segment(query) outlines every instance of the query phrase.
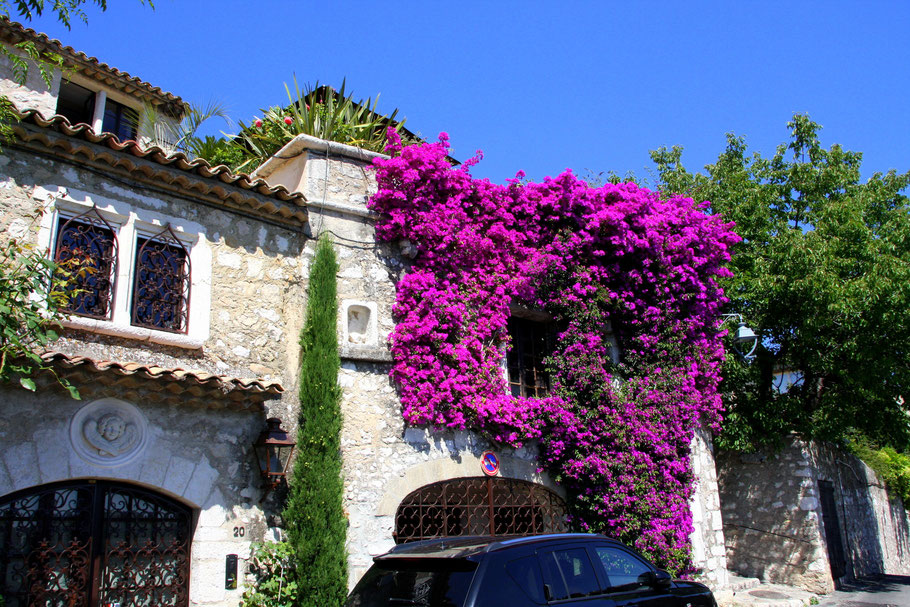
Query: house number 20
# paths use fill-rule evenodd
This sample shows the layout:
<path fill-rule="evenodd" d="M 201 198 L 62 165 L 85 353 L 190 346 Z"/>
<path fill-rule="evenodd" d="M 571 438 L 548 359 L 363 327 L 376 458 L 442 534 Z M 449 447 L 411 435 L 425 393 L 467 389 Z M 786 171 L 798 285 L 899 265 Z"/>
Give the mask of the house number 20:
<path fill-rule="evenodd" d="M 245 535 L 245 527 L 241 526 L 237 526 L 233 527 L 233 536 L 236 537 L 244 537 Z"/>

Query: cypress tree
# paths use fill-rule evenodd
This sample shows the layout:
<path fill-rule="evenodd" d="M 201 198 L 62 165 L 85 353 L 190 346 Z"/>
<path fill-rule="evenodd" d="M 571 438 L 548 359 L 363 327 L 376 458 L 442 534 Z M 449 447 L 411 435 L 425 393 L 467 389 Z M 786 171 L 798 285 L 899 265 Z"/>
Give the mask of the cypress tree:
<path fill-rule="evenodd" d="M 340 364 L 336 328 L 337 314 L 336 273 L 338 268 L 331 240 L 325 234 L 318 239 L 310 276 L 306 318 L 300 341 L 302 352 L 300 383 L 300 407 L 296 456 L 284 517 L 288 540 L 294 554 L 299 606 L 332 607 L 341 605 L 346 597 L 347 580 L 346 529 L 347 524 L 343 511 L 343 483 L 341 472 L 340 434 L 341 430 L 340 391 L 337 380 Z"/>

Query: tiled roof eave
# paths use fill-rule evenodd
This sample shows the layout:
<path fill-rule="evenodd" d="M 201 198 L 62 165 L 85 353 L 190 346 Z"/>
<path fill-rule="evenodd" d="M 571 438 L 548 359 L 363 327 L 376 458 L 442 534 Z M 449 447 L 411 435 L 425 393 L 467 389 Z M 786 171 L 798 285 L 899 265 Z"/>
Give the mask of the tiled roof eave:
<path fill-rule="evenodd" d="M 279 397 L 285 390 L 278 382 L 255 378 L 248 379 L 218 375 L 178 368 L 165 368 L 133 362 L 123 363 L 70 355 L 52 350 L 41 355 L 44 362 L 51 367 L 58 376 L 71 382 L 79 391 L 83 399 L 105 396 L 112 396 L 129 400 L 146 399 L 165 404 L 181 404 L 216 410 L 263 411 L 265 401 Z M 41 384 L 52 385 L 57 381 L 46 374 Z"/>
<path fill-rule="evenodd" d="M 97 134 L 86 124 L 71 125 L 62 115 L 46 119 L 36 109 L 20 113 L 21 121 L 13 126 L 16 138 L 28 146 L 39 146 L 54 155 L 66 157 L 79 164 L 93 165 L 97 168 L 109 167 L 126 171 L 135 178 L 172 191 L 177 194 L 208 198 L 213 203 L 255 214 L 269 220 L 300 227 L 306 225 L 308 218 L 305 196 L 299 192 L 292 192 L 283 186 L 272 186 L 262 179 L 243 174 L 233 174 L 225 165 L 213 166 L 203 159 L 190 160 L 183 153 L 170 153 L 157 146 L 144 147 L 133 141 L 122 142 L 112 133 Z"/>
<path fill-rule="evenodd" d="M 155 101 L 170 108 L 175 115 L 184 112 L 185 103 L 177 96 L 105 63 L 94 57 L 89 56 L 85 53 L 64 45 L 60 41 L 5 18 L 0 18 L 0 38 L 14 44 L 24 40 L 32 41 L 42 50 L 58 54 L 63 58 L 64 66 L 69 69 L 77 69 L 86 76 L 131 95 Z"/>

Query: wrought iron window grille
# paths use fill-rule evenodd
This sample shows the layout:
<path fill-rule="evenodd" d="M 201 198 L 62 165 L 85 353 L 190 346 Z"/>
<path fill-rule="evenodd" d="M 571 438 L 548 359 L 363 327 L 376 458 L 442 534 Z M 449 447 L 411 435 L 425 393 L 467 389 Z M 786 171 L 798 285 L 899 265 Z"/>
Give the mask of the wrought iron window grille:
<path fill-rule="evenodd" d="M 118 243 L 115 230 L 102 216 L 94 204 L 90 210 L 70 218 L 60 217 L 54 249 L 54 261 L 59 266 L 55 279 L 66 279 L 65 290 L 68 299 L 63 307 L 68 313 L 110 321 L 113 311 L 113 301 L 118 259 Z"/>
<path fill-rule="evenodd" d="M 395 542 L 401 543 L 437 537 L 448 537 L 466 535 L 486 535 L 495 536 L 537 534 L 567 531 L 567 511 L 565 503 L 556 493 L 543 486 L 524 480 L 493 477 L 465 477 L 429 484 L 411 493 L 401 502 L 396 513 Z"/>
<path fill-rule="evenodd" d="M 137 237 L 137 251 L 134 268 L 131 313 L 131 325 L 176 333 L 187 333 L 189 321 L 191 272 L 191 265 L 189 252 L 168 223 L 162 231 L 149 238 Z"/>
<path fill-rule="evenodd" d="M 512 316 L 508 320 L 507 330 L 511 338 L 511 345 L 506 358 L 509 386 L 512 396 L 521 397 L 544 397 L 549 394 L 550 386 L 549 375 L 546 369 L 545 359 L 553 353 L 555 339 L 553 323 Z"/>

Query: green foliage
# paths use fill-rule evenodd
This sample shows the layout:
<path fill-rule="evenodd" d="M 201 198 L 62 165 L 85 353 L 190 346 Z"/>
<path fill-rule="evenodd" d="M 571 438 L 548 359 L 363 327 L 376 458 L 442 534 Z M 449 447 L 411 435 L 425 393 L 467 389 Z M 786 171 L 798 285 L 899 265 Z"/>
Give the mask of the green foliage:
<path fill-rule="evenodd" d="M 291 607 L 297 605 L 298 586 L 292 577 L 294 569 L 292 563 L 293 551 L 287 542 L 266 543 L 255 546 L 249 562 L 249 569 L 256 581 L 244 590 L 240 605 L 244 607 Z"/>
<path fill-rule="evenodd" d="M 203 158 L 215 166 L 219 164 L 238 163 L 244 159 L 238 146 L 232 145 L 229 140 L 211 136 L 201 137 L 197 134 L 201 126 L 213 118 L 222 118 L 229 126 L 231 122 L 224 104 L 211 100 L 207 105 L 187 104 L 185 113 L 180 121 L 176 123 L 161 116 L 157 108 L 150 104 L 145 104 L 138 123 L 145 126 L 144 131 L 151 133 L 153 145 L 182 152 L 190 158 Z"/>
<path fill-rule="evenodd" d="M 743 314 L 746 322 L 762 336 L 755 361 L 749 366 L 729 355 L 724 371 L 723 393 L 728 413 L 720 446 L 748 450 L 777 440 L 792 430 L 808 438 L 840 439 L 856 431 L 879 443 L 906 449 L 910 444 L 910 422 L 903 398 L 910 384 L 910 206 L 904 192 L 910 183 L 910 173 L 877 173 L 864 183 L 860 182 L 861 154 L 843 150 L 838 144 L 824 150 L 817 137 L 820 126 L 803 115 L 795 115 L 788 124 L 792 140 L 779 146 L 771 158 L 747 154 L 745 140 L 729 133 L 726 149 L 704 174 L 689 173 L 681 163 L 681 147 L 653 151 L 662 193 L 680 193 L 710 202 L 710 210 L 734 221 L 743 241 L 737 245 L 731 266 L 735 275 L 723 285 L 731 300 L 727 310 Z M 798 371 L 804 380 L 786 392 L 778 387 L 781 372 Z"/>
<path fill-rule="evenodd" d="M 69 294 L 67 287 L 72 271 L 58 266 L 33 246 L 18 238 L 13 238 L 0 245 L 0 381 L 17 380 L 22 387 L 32 391 L 36 390 L 35 375 L 42 370 L 53 373 L 52 369 L 41 359 L 40 352 L 59 337 L 55 330 L 64 314 L 63 310 Z M 59 383 L 75 398 L 79 398 L 76 388 L 63 378 L 57 377 Z M 53 286 L 48 292 L 48 284 Z"/>
<path fill-rule="evenodd" d="M 388 127 L 400 133 L 405 121 L 396 121 L 397 109 L 388 116 L 379 114 L 377 110 L 378 98 L 354 101 L 353 94 L 346 94 L 344 80 L 338 92 L 327 86 L 314 85 L 301 90 L 295 81 L 294 93 L 285 85 L 289 106 L 263 109 L 264 116 L 248 125 L 240 121 L 240 132 L 235 142 L 244 155 L 244 160 L 235 169 L 248 172 L 261 165 L 297 135 L 303 134 L 379 152 L 383 151 L 386 145 Z"/>
<path fill-rule="evenodd" d="M 867 464 L 885 483 L 890 494 L 901 499 L 905 507 L 910 508 L 910 456 L 906 453 L 901 453 L 890 447 L 878 448 L 863 438 L 859 438 L 848 443 L 850 450 Z"/>
<path fill-rule="evenodd" d="M 18 13 L 19 17 L 29 21 L 36 17 L 42 16 L 48 7 L 56 16 L 61 23 L 69 29 L 74 18 L 84 23 L 87 22 L 87 17 L 82 7 L 87 4 L 89 0 L 54 0 L 50 5 L 44 0 L 0 0 L 0 14 L 8 15 L 12 12 Z M 107 7 L 107 0 L 92 0 L 103 12 Z"/>
<path fill-rule="evenodd" d="M 345 598 L 347 581 L 345 541 L 347 524 L 343 509 L 343 482 L 341 473 L 340 435 L 341 429 L 340 390 L 337 380 L 340 364 L 337 339 L 337 294 L 336 275 L 338 267 L 331 240 L 324 234 L 317 243 L 315 256 L 311 267 L 305 325 L 301 337 L 302 356 L 300 382 L 300 410 L 296 456 L 284 518 L 295 565 L 295 579 L 302 592 L 299 606 L 328 607 L 342 604 Z"/>

